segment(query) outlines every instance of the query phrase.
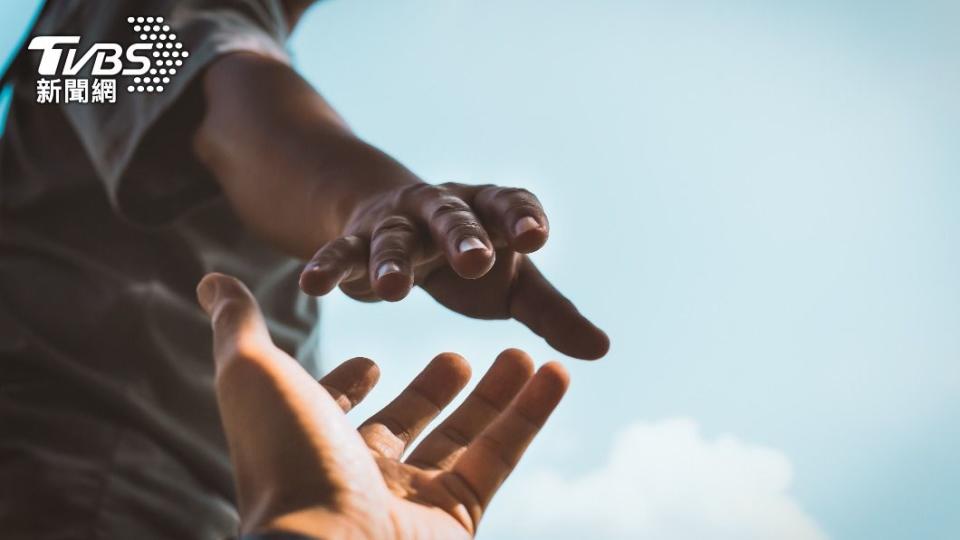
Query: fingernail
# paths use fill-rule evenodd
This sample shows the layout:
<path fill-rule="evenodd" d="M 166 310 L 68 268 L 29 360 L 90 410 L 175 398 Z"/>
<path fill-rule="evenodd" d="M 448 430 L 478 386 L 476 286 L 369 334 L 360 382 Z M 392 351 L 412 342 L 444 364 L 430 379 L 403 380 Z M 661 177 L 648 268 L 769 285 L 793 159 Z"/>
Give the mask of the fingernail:
<path fill-rule="evenodd" d="M 391 273 L 399 273 L 401 269 L 399 265 L 392 261 L 388 261 L 381 264 L 378 268 L 375 276 L 378 280 L 385 275 Z"/>
<path fill-rule="evenodd" d="M 479 239 L 475 237 L 467 237 L 462 240 L 459 244 L 458 249 L 460 253 L 480 249 L 486 249 L 485 244 Z"/>
<path fill-rule="evenodd" d="M 540 228 L 540 224 L 532 217 L 526 216 L 517 221 L 514 227 L 514 232 L 517 237 L 531 230 L 538 229 Z"/>
<path fill-rule="evenodd" d="M 217 283 L 218 279 L 208 277 L 201 280 L 196 290 L 198 301 L 201 307 L 209 314 L 217 296 L 219 287 Z"/>

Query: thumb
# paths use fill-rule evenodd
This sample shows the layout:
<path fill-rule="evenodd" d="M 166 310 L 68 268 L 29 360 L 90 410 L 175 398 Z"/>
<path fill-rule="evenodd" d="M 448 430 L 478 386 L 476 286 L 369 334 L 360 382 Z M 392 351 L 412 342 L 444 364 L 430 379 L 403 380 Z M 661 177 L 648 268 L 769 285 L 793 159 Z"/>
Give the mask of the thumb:
<path fill-rule="evenodd" d="M 365 447 L 337 404 L 296 361 L 271 343 L 262 314 L 251 292 L 237 279 L 220 274 L 207 274 L 197 287 L 198 301 L 211 318 L 216 366 L 215 387 L 220 414 L 232 461 L 244 530 L 252 530 L 278 516 L 299 509 L 330 505 L 355 482 L 371 484 L 375 468 L 372 462 L 366 463 L 355 457 L 364 454 Z"/>
<path fill-rule="evenodd" d="M 273 347 L 263 316 L 255 299 L 247 287 L 236 278 L 218 273 L 211 273 L 204 276 L 197 287 L 198 302 L 211 319 L 215 363 L 219 372 L 225 362 L 242 350 L 246 352 L 262 351 Z"/>
<path fill-rule="evenodd" d="M 608 352 L 610 343 L 606 334 L 580 313 L 571 301 L 566 298 L 542 275 L 529 258 L 524 257 L 520 265 L 510 304 L 511 315 L 542 337 L 553 347 L 560 352 L 576 358 L 590 360 L 599 359 Z"/>

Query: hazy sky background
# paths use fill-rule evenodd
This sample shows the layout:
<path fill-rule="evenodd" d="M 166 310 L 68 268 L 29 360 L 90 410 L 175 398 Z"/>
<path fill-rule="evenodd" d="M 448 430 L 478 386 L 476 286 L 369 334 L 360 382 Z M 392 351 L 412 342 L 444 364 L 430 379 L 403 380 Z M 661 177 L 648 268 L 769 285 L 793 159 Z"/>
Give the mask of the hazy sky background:
<path fill-rule="evenodd" d="M 572 391 L 492 508 L 480 538 L 756 538 L 949 539 L 960 537 L 957 488 L 960 480 L 960 136 L 960 3 L 929 2 L 464 1 L 328 0 L 308 13 L 290 43 L 297 65 L 362 136 L 393 154 L 428 180 L 519 184 L 539 194 L 551 217 L 552 239 L 535 260 L 549 277 L 612 335 L 612 352 L 597 364 L 561 358 L 573 373 Z M 386 378 L 368 402 L 381 405 L 436 352 L 454 349 L 472 361 L 477 376 L 505 346 L 524 347 L 541 362 L 559 356 L 517 323 L 472 321 L 446 312 L 421 292 L 399 305 L 359 305 L 337 294 L 325 302 L 322 350 L 328 363 L 360 354 L 379 361 Z M 9 53 L 34 2 L 7 2 L 0 9 L 2 52 Z"/>

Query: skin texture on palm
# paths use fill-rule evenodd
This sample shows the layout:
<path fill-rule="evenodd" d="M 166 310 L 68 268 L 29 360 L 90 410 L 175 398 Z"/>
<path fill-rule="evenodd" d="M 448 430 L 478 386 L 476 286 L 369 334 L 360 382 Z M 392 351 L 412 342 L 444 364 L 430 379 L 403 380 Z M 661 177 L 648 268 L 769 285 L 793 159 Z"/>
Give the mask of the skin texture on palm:
<path fill-rule="evenodd" d="M 345 362 L 317 383 L 296 362 L 273 345 L 253 296 L 237 279 L 211 273 L 198 286 L 198 298 L 213 324 L 217 397 L 235 471 L 244 532 L 275 530 L 301 533 L 322 538 L 465 538 L 474 535 L 486 506 L 565 393 L 568 383 L 567 372 L 557 363 L 547 363 L 535 372 L 532 360 L 520 350 L 505 350 L 462 404 L 404 458 L 412 442 L 470 380 L 470 367 L 462 357 L 451 353 L 439 354 L 396 398 L 355 430 L 343 415 L 375 385 L 379 371 L 371 361 L 359 358 Z"/>

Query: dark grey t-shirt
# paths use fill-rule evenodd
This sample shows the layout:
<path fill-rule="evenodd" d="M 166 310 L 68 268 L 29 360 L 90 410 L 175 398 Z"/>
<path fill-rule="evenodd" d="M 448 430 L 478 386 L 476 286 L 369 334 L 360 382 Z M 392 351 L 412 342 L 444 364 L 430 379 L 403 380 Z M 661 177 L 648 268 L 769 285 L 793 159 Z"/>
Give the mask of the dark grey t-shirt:
<path fill-rule="evenodd" d="M 277 344 L 309 364 L 315 357 L 310 334 L 316 328 L 317 302 L 297 291 L 298 264 L 248 234 L 190 150 L 190 138 L 204 106 L 196 84 L 205 66 L 222 54 L 249 50 L 284 60 L 287 25 L 278 0 L 186 1 L 132 1 L 63 0 L 50 2 L 34 35 L 81 35 L 81 53 L 93 42 L 131 43 L 137 39 L 126 18 L 161 15 L 189 54 L 162 93 L 127 93 L 125 78 L 118 76 L 116 104 L 37 104 L 38 52 L 29 51 L 12 74 L 15 89 L 0 152 L 0 485 L 25 485 L 16 494 L 0 489 L 0 529 L 29 532 L 37 525 L 23 514 L 36 503 L 59 522 L 86 520 L 106 538 L 121 530 L 129 537 L 215 538 L 235 525 L 229 465 L 212 390 L 212 361 L 208 323 L 195 303 L 195 286 L 204 273 L 215 270 L 237 276 L 248 285 L 262 304 Z"/>

